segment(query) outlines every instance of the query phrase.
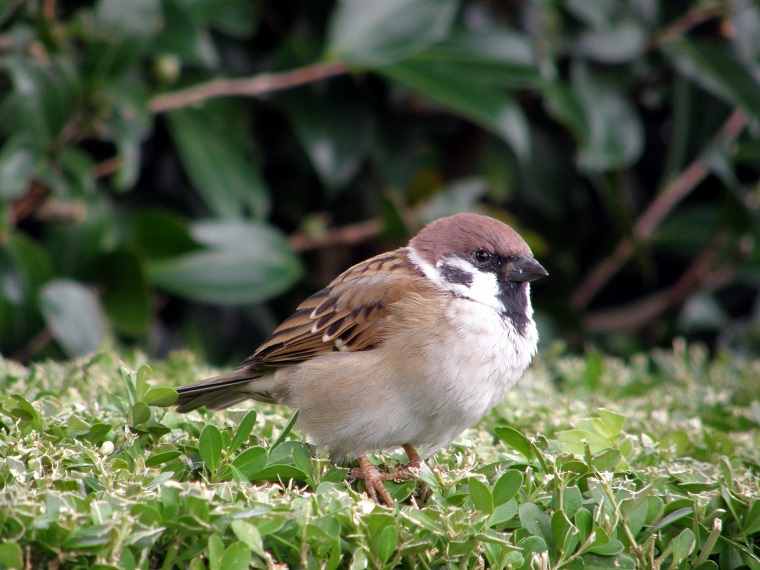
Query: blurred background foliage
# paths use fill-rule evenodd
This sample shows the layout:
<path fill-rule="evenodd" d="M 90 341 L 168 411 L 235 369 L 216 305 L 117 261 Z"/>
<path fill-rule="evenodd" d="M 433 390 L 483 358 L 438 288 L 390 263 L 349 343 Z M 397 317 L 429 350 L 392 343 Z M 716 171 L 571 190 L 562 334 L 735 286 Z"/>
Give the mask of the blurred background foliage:
<path fill-rule="evenodd" d="M 522 233 L 552 276 L 533 287 L 543 341 L 562 339 L 578 349 L 589 343 L 624 354 L 683 335 L 757 354 L 760 343 L 760 130 L 760 7 L 753 1 L 575 0 L 296 0 L 289 3 L 265 0 L 0 0 L 0 352 L 22 360 L 87 353 L 105 340 L 136 344 L 156 356 L 186 345 L 213 362 L 239 360 L 305 297 L 354 262 L 404 243 L 425 221 L 458 211 L 475 210 L 507 221 Z"/>

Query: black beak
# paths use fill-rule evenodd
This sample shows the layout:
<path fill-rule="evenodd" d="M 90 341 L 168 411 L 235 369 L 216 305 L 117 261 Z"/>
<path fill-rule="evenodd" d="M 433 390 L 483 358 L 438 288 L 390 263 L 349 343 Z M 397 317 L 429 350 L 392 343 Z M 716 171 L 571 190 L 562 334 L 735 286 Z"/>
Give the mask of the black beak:
<path fill-rule="evenodd" d="M 518 254 L 506 259 L 501 271 L 503 280 L 517 282 L 530 282 L 548 275 L 548 273 L 534 258 L 523 254 Z"/>

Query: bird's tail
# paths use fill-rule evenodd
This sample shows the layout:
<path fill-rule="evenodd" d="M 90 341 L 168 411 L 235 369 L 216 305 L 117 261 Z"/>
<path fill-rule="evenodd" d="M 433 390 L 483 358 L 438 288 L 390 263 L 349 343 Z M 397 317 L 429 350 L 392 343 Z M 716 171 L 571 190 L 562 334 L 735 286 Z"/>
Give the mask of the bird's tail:
<path fill-rule="evenodd" d="M 233 372 L 213 377 L 182 386 L 176 389 L 179 394 L 176 404 L 178 412 L 183 413 L 191 411 L 203 406 L 211 410 L 221 410 L 247 399 L 254 399 L 265 402 L 275 402 L 269 391 L 269 382 L 257 373 L 243 367 Z"/>

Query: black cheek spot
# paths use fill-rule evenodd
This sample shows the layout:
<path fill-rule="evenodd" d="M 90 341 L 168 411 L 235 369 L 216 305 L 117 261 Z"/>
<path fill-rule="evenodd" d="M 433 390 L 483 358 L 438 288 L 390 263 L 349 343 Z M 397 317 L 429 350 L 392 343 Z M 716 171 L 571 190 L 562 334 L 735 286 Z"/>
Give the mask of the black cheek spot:
<path fill-rule="evenodd" d="M 464 285 L 469 287 L 473 282 L 473 274 L 458 267 L 444 262 L 440 267 L 441 274 L 444 280 L 450 283 Z"/>

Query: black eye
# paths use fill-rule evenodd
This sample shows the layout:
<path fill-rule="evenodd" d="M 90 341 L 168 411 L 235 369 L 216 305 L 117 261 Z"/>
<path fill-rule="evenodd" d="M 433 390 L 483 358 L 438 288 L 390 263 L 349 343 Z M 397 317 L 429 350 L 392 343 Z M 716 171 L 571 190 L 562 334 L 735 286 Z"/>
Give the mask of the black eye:
<path fill-rule="evenodd" d="M 484 250 L 477 250 L 473 255 L 476 262 L 480 264 L 484 264 L 490 261 L 492 256 L 488 251 Z"/>

